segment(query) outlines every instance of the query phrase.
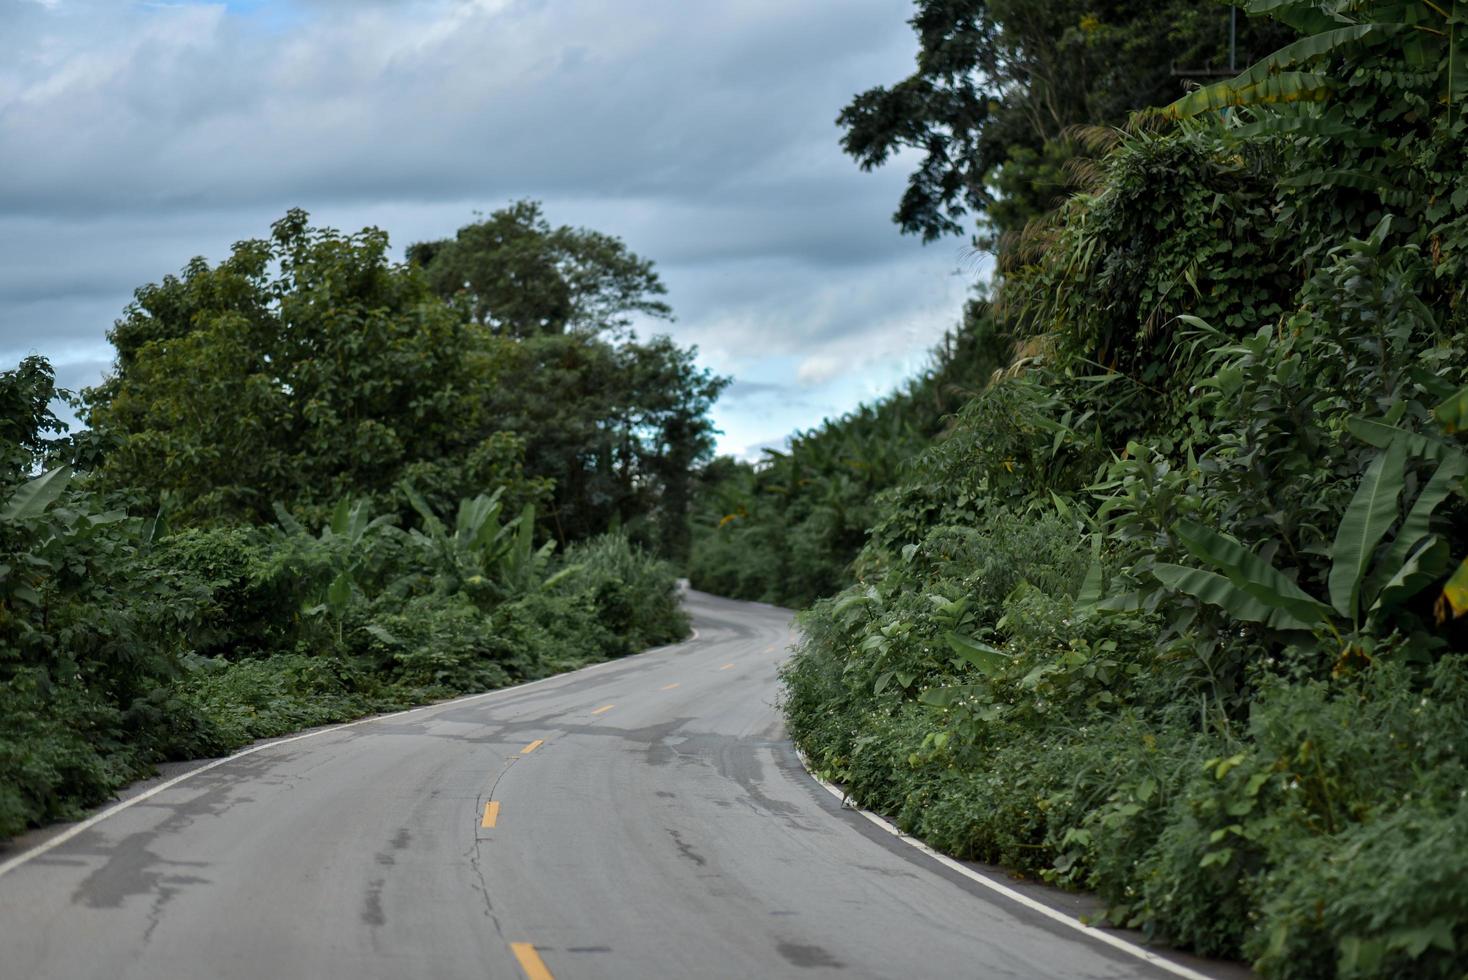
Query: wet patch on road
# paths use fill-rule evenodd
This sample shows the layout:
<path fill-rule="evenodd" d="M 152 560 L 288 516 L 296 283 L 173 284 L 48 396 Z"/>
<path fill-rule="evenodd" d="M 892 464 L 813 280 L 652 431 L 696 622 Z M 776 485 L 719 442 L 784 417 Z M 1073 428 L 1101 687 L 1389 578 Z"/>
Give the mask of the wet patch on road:
<path fill-rule="evenodd" d="M 384 884 L 384 879 L 374 879 L 369 883 L 360 917 L 365 924 L 374 927 L 378 927 L 386 924 L 386 918 L 382 906 L 381 895 Z"/>
<path fill-rule="evenodd" d="M 786 942 L 779 942 L 776 947 L 777 952 L 788 962 L 797 967 L 804 968 L 826 968 L 843 969 L 845 965 L 823 948 L 817 945 Z"/>

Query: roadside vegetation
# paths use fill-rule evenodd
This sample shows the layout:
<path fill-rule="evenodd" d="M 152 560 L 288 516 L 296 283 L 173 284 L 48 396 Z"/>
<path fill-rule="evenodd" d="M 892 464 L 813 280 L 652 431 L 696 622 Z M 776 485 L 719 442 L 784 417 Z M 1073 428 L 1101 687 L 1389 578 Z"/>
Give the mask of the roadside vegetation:
<path fill-rule="evenodd" d="M 1016 220 L 991 190 L 1019 177 L 1000 163 L 977 182 L 940 158 L 919 175 L 898 219 L 913 232 L 942 233 L 960 205 L 1000 248 L 992 302 L 969 311 L 965 329 L 994 345 L 950 358 L 895 398 L 806 434 L 761 467 L 710 467 L 699 510 L 695 582 L 773 600 L 816 601 L 802 616 L 803 640 L 784 672 L 789 728 L 815 765 L 858 799 L 944 850 L 1103 896 L 1109 921 L 1208 955 L 1245 958 L 1268 977 L 1460 977 L 1468 967 L 1468 567 L 1468 314 L 1463 285 L 1468 252 L 1468 9 L 1426 2 L 1255 0 L 1247 6 L 1281 46 L 1235 77 L 1149 101 L 1154 109 L 1059 135 L 1069 196 Z M 908 95 L 954 84 L 950 58 L 979 52 L 961 68 L 1038 63 L 996 97 L 995 120 L 1050 98 L 1065 55 L 1033 44 L 1006 3 L 919 3 L 916 20 L 930 77 L 904 83 Z M 862 95 L 845 119 L 910 138 L 946 100 L 878 94 Z M 1127 20 L 1058 0 L 1033 7 L 1066 22 L 1071 41 L 1130 29 Z M 915 398 L 941 380 L 962 397 L 957 408 Z M 834 524 L 849 503 L 842 546 L 800 528 Z M 860 160 L 882 162 L 882 142 L 868 134 Z M 997 122 L 973 139 L 1004 139 Z"/>
<path fill-rule="evenodd" d="M 182 273 L 141 289 L 110 335 L 118 354 L 113 374 L 80 396 L 57 390 L 49 364 L 37 356 L 0 375 L 0 839 L 43 822 L 75 816 L 163 760 L 218 755 L 257 738 L 537 677 L 683 638 L 688 626 L 676 600 L 675 567 L 686 559 L 689 471 L 712 453 L 709 407 L 723 385 L 664 336 L 642 341 L 630 330 L 633 314 L 668 317 L 653 267 L 607 235 L 548 226 L 534 203 L 519 203 L 465 228 L 453 242 L 416 245 L 407 264 L 389 261 L 386 234 L 371 228 L 353 236 L 310 226 L 304 212 L 291 211 L 266 239 L 241 242 L 218 266 L 195 259 Z M 67 398 L 89 424 L 70 435 L 54 411 Z"/>

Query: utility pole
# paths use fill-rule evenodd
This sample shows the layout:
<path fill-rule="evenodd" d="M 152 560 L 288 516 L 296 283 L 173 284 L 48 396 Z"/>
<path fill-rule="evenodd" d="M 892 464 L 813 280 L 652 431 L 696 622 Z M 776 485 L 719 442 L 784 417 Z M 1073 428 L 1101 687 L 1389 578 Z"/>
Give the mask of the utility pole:
<path fill-rule="evenodd" d="M 1229 56 L 1229 61 L 1230 71 L 1237 74 L 1237 49 L 1236 45 L 1237 35 L 1237 16 L 1238 10 L 1237 6 L 1231 6 L 1230 11 Z"/>
<path fill-rule="evenodd" d="M 1229 52 L 1227 69 L 1210 67 L 1186 68 L 1173 67 L 1171 73 L 1174 77 L 1185 78 L 1221 78 L 1232 77 L 1238 73 L 1237 56 L 1237 24 L 1238 6 L 1231 6 L 1229 14 Z"/>

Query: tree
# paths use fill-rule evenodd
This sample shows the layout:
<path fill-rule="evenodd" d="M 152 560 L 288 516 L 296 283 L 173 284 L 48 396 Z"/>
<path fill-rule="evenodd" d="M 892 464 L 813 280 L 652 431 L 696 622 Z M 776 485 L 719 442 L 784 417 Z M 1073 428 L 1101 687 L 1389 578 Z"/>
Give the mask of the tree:
<path fill-rule="evenodd" d="M 729 381 L 695 365 L 696 350 L 680 348 L 665 336 L 642 342 L 633 337 L 614 344 L 598 337 L 575 333 L 523 339 L 495 338 L 488 380 L 483 389 L 486 411 L 502 425 L 524 436 L 526 472 L 555 483 L 545 519 L 551 532 L 563 541 L 580 539 L 620 525 L 634 538 L 675 559 L 686 557 L 690 471 L 712 457 L 715 430 L 708 410 Z"/>
<path fill-rule="evenodd" d="M 411 520 L 405 480 L 439 509 L 503 484 L 511 511 L 536 501 L 548 530 L 564 543 L 625 525 L 643 542 L 674 558 L 687 552 L 687 472 L 712 454 L 714 430 L 708 412 L 727 381 L 696 365 L 695 352 L 660 336 L 645 342 L 574 327 L 566 331 L 529 329 L 546 319 L 526 312 L 569 282 L 596 283 L 615 273 L 589 271 L 593 254 L 619 254 L 620 242 L 597 233 L 575 232 L 584 245 L 579 265 L 541 269 L 549 283 L 526 278 L 518 328 L 466 321 L 461 305 L 441 300 L 418 264 L 391 264 L 386 233 L 372 227 L 352 236 L 309 226 L 306 213 L 294 210 L 274 225 L 271 239 L 243 241 L 216 267 L 196 258 L 182 274 L 142 288 L 110 335 L 118 351 L 114 375 L 86 393 L 89 421 L 108 450 L 98 475 L 104 488 L 137 490 L 151 505 L 164 496 L 176 524 L 273 520 L 277 501 L 316 522 L 343 496 L 369 496 Z M 617 287 L 571 290 L 570 322 L 617 324 Z M 522 257 L 535 252 L 527 239 L 512 250 Z"/>
<path fill-rule="evenodd" d="M 1020 230 L 1030 218 L 1046 212 L 1067 193 L 1066 162 L 1076 155 L 1065 134 L 1077 125 L 1120 125 L 1132 110 L 1172 101 L 1184 88 L 1176 69 L 1228 64 L 1228 14 L 1224 7 L 1187 0 L 1141 3 L 1114 0 L 919 0 L 910 23 L 921 41 L 916 73 L 890 88 L 877 87 L 860 94 L 838 115 L 843 147 L 866 171 L 882 165 L 902 150 L 924 154 L 893 217 L 905 233 L 920 234 L 925 241 L 964 231 L 970 219 L 980 223 L 981 243 L 990 246 L 1001 233 Z M 1277 24 L 1240 24 L 1240 51 L 1271 50 L 1288 32 Z"/>
<path fill-rule="evenodd" d="M 51 406 L 56 400 L 67 398 L 69 393 L 56 388 L 54 370 L 45 358 L 33 355 L 23 359 L 15 369 L 0 372 L 0 485 L 8 486 L 26 476 L 55 454 L 67 426 L 55 416 Z"/>
<path fill-rule="evenodd" d="M 671 319 L 671 308 L 656 298 L 667 293 L 651 263 L 633 254 L 619 239 L 599 232 L 565 226 L 552 228 L 542 215 L 539 202 L 519 201 L 459 230 L 455 238 L 414 244 L 407 251 L 409 261 L 423 267 L 436 293 L 446 301 L 461 303 L 475 323 L 490 327 L 495 333 L 518 337 L 569 332 L 618 332 L 629 327 L 634 313 L 658 319 Z"/>
<path fill-rule="evenodd" d="M 485 415 L 479 389 L 485 333 L 438 300 L 418 271 L 387 261 L 388 235 L 372 227 L 353 235 L 309 227 L 307 213 L 295 209 L 274 225 L 271 239 L 242 241 L 218 267 L 195 258 L 180 276 L 142 287 L 109 336 L 118 350 L 113 376 L 86 393 L 89 423 L 114 442 L 98 474 L 104 485 L 168 497 L 179 521 L 271 520 L 275 501 L 322 513 L 346 493 L 393 497 L 398 481 L 408 475 L 453 500 L 502 481 L 533 497 L 537 489 L 520 479 L 514 436 L 500 432 Z"/>

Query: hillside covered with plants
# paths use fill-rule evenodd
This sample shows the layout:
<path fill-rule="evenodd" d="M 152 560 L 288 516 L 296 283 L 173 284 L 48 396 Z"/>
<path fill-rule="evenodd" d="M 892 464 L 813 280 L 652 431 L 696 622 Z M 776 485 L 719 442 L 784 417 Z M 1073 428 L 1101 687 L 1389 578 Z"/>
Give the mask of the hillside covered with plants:
<path fill-rule="evenodd" d="M 1245 958 L 1269 977 L 1460 977 L 1468 967 L 1468 612 L 1468 319 L 1463 282 L 1468 253 L 1468 23 L 1457 5 L 1398 0 L 1251 0 L 1246 10 L 1277 31 L 1280 46 L 1234 77 L 1159 100 L 1121 125 L 1067 131 L 1071 195 L 1016 227 L 988 193 L 1004 184 L 1002 164 L 974 191 L 972 152 L 928 161 L 898 217 L 915 231 L 942 230 L 954 204 L 1002 232 L 990 336 L 1008 339 L 1002 370 L 965 376 L 974 392 L 931 437 L 874 434 L 887 487 L 854 522 L 868 529 L 843 589 L 802 614 L 803 640 L 784 674 L 789 728 L 816 768 L 936 847 L 1103 896 L 1109 921 L 1209 955 Z M 701 532 L 731 567 L 768 561 L 752 519 L 775 492 L 783 515 L 830 510 L 831 480 L 783 476 L 783 458 L 749 472 Z M 915 21 L 928 59 L 997 50 L 1021 65 L 1029 43 L 999 3 L 919 3 Z M 908 101 L 867 94 L 871 121 L 916 139 L 940 81 L 975 77 L 938 68 L 905 84 Z M 791 457 L 875 431 L 871 418 L 898 417 L 906 396 L 796 439 Z M 1124 21 L 1057 2 L 1038 6 L 1074 15 L 1074 39 Z M 1045 72 L 1031 72 L 1004 99 L 1052 101 Z M 831 580 L 814 578 L 766 593 L 803 598 Z"/>
<path fill-rule="evenodd" d="M 141 288 L 111 333 L 117 360 L 107 380 L 78 396 L 57 390 L 49 363 L 34 355 L 0 378 L 0 839 L 98 803 L 163 760 L 219 754 L 260 737 L 532 678 L 683 638 L 688 626 L 676 600 L 675 565 L 685 560 L 690 472 L 712 453 L 710 406 L 724 384 L 664 336 L 642 341 L 630 329 L 633 314 L 667 318 L 657 273 L 614 237 L 547 224 L 534 203 L 522 202 L 466 227 L 452 240 L 415 245 L 406 264 L 389 260 L 387 235 L 371 227 L 353 236 L 311 226 L 304 212 L 290 211 L 265 239 L 243 241 L 217 266 L 196 258 L 181 274 Z M 88 425 L 72 435 L 54 413 L 68 399 Z"/>

